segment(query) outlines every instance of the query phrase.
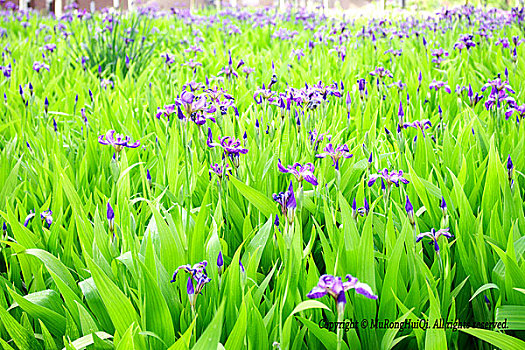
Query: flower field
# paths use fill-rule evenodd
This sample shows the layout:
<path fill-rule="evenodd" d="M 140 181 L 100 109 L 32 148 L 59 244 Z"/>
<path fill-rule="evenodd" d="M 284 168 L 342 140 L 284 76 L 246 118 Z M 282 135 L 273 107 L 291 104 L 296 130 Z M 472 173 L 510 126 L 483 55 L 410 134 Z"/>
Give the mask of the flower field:
<path fill-rule="evenodd" d="M 4 349 L 443 349 L 525 349 L 525 217 L 524 212 L 525 118 L 525 8 L 503 10 L 465 6 L 424 15 L 405 13 L 377 19 L 325 17 L 321 12 L 234 9 L 162 12 L 148 7 L 126 14 L 109 11 L 93 14 L 70 7 L 60 19 L 16 10 L 8 3 L 1 12 L 0 139 L 0 346 Z"/>

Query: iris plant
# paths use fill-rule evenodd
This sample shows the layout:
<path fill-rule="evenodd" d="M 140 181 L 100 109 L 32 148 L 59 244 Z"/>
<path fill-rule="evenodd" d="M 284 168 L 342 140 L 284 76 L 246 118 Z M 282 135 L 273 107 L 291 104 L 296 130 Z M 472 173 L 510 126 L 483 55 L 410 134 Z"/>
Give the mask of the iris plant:
<path fill-rule="evenodd" d="M 342 157 L 347 159 L 353 156 L 350 152 L 348 146 L 344 144 L 338 146 L 334 149 L 332 143 L 329 143 L 324 149 L 325 152 L 316 155 L 317 158 L 325 158 L 329 156 L 332 157 L 333 165 L 338 172 L 339 168 L 339 161 Z"/>
<path fill-rule="evenodd" d="M 303 165 L 297 162 L 285 168 L 282 164 L 280 158 L 278 161 L 278 170 L 283 173 L 288 173 L 293 174 L 300 183 L 305 180 L 315 186 L 319 185 L 316 177 L 314 176 L 313 171 L 316 169 L 312 163 L 306 163 Z"/>
<path fill-rule="evenodd" d="M 422 132 L 424 137 L 426 136 L 424 130 L 425 130 L 432 126 L 430 120 L 426 119 L 424 120 L 418 120 L 414 121 L 411 123 L 405 123 L 403 124 L 403 128 L 414 127 L 412 128 L 420 129 Z"/>
<path fill-rule="evenodd" d="M 274 201 L 276 201 L 280 206 L 282 215 L 287 221 L 291 225 L 293 222 L 295 214 L 295 211 L 297 207 L 292 180 L 290 183 L 288 190 L 284 192 L 280 192 L 276 194 L 274 193 L 272 197 Z M 276 221 L 278 224 L 278 219 Z"/>
<path fill-rule="evenodd" d="M 197 296 L 201 293 L 205 285 L 211 281 L 206 272 L 207 261 L 202 261 L 192 266 L 188 264 L 179 266 L 175 271 L 172 280 L 170 281 L 171 283 L 175 282 L 178 273 L 181 269 L 191 275 L 188 277 L 187 288 L 187 292 L 191 307 L 193 312 L 195 311 L 196 300 Z"/>
<path fill-rule="evenodd" d="M 218 138 L 219 142 L 213 142 L 213 138 L 211 128 L 208 128 L 208 134 L 207 143 L 208 147 L 212 148 L 217 147 L 221 147 L 224 152 L 224 156 L 230 159 L 234 167 L 237 168 L 239 167 L 239 162 L 240 154 L 244 154 L 248 153 L 248 149 L 242 147 L 240 140 L 233 138 L 229 136 L 223 137 Z"/>
<path fill-rule="evenodd" d="M 52 212 L 49 208 L 48 210 L 43 211 L 40 215 L 42 222 L 46 222 L 49 228 L 53 222 Z M 26 217 L 24 221 L 24 226 L 27 227 L 29 223 L 36 215 L 34 212 L 30 212 Z"/>
<path fill-rule="evenodd" d="M 416 243 L 420 242 L 424 237 L 428 237 L 432 240 L 428 244 L 433 244 L 435 249 L 436 253 L 439 253 L 440 249 L 438 242 L 438 239 L 442 236 L 443 236 L 447 238 L 451 238 L 454 236 L 450 233 L 449 232 L 449 228 L 441 229 L 437 231 L 433 228 L 432 228 L 430 232 L 427 232 L 419 234 L 416 238 Z"/>
<path fill-rule="evenodd" d="M 117 154 L 121 152 L 124 147 L 131 148 L 136 148 L 140 146 L 140 139 L 132 143 L 130 136 L 125 136 L 121 134 L 116 134 L 116 130 L 110 130 L 104 135 L 99 135 L 98 141 L 100 144 L 113 146 Z"/>
<path fill-rule="evenodd" d="M 338 318 L 337 317 L 338 322 L 342 322 L 344 318 L 344 311 L 347 301 L 345 293 L 353 288 L 357 293 L 375 301 L 378 297 L 373 292 L 369 285 L 358 281 L 358 279 L 347 273 L 344 283 L 341 277 L 326 274 L 321 276 L 318 283 L 306 296 L 311 299 L 317 298 L 321 298 L 327 295 L 331 296 L 336 303 L 336 307 Z M 337 328 L 337 349 L 341 349 L 342 336 L 341 329 Z"/>

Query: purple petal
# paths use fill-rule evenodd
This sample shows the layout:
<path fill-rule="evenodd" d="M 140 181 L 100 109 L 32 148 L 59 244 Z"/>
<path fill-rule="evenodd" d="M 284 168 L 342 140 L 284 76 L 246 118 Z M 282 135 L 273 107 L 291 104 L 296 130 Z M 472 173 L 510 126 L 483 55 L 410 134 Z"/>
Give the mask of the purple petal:
<path fill-rule="evenodd" d="M 307 295 L 307 297 L 312 299 L 315 298 L 320 298 L 326 295 L 327 293 L 326 289 L 322 288 L 318 286 L 315 286 Z"/>

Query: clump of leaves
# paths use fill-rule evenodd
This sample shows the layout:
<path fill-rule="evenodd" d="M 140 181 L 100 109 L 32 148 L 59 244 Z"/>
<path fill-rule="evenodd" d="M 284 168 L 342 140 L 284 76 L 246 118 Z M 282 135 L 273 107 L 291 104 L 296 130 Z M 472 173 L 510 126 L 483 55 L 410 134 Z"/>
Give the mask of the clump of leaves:
<path fill-rule="evenodd" d="M 109 11 L 101 15 L 85 16 L 77 20 L 69 21 L 71 37 L 68 42 L 74 61 L 85 69 L 97 69 L 101 78 L 107 78 L 113 75 L 120 75 L 124 77 L 129 73 L 138 76 L 143 71 L 154 52 L 157 34 L 153 26 L 153 16 L 145 11 L 132 16 Z"/>

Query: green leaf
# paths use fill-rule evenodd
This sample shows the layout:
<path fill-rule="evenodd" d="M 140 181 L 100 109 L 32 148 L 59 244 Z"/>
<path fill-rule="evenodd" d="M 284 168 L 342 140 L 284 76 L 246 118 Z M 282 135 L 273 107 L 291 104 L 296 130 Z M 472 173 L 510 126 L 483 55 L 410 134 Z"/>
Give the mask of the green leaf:
<path fill-rule="evenodd" d="M 57 344 L 56 343 L 51 334 L 45 325 L 41 320 L 39 320 L 39 324 L 41 328 L 42 332 L 43 342 L 44 340 L 44 346 L 45 350 L 58 350 Z"/>
<path fill-rule="evenodd" d="M 308 329 L 327 349 L 337 349 L 337 337 L 335 333 L 328 330 L 324 328 L 320 328 L 319 325 L 303 317 L 297 316 L 297 317 Z M 349 349 L 345 342 L 341 342 L 341 349 Z"/>
<path fill-rule="evenodd" d="M 496 284 L 492 283 L 486 283 L 477 289 L 476 291 L 469 300 L 469 302 L 470 302 L 478 295 L 486 290 L 494 288 L 499 290 L 499 288 Z"/>
<path fill-rule="evenodd" d="M 75 340 L 75 341 L 71 342 L 71 344 L 75 349 L 80 350 L 81 350 L 90 345 L 94 344 L 93 334 L 89 334 L 89 335 L 84 336 Z M 95 332 L 96 336 L 101 339 L 104 340 L 108 339 L 112 339 L 113 337 L 112 335 L 104 332 Z M 66 349 L 65 347 L 64 350 Z"/>
<path fill-rule="evenodd" d="M 49 308 L 39 305 L 42 303 L 49 305 L 53 305 L 57 302 L 49 301 L 51 302 L 42 301 L 42 299 L 50 299 L 54 297 L 59 299 L 58 294 L 54 291 L 50 290 L 41 292 L 33 293 L 39 295 L 30 295 L 23 297 L 19 295 L 9 288 L 7 288 L 12 297 L 21 308 L 34 318 L 42 321 L 53 334 L 60 336 L 64 334 L 66 326 L 66 320 L 64 316 Z"/>
<path fill-rule="evenodd" d="M 0 307 L 0 318 L 5 328 L 19 349 L 39 349 L 41 348 L 36 340 L 32 334 L 19 323 L 2 307 Z"/>
<path fill-rule="evenodd" d="M 332 310 L 329 307 L 322 303 L 316 300 L 307 300 L 298 304 L 287 318 L 284 324 L 283 329 L 283 344 L 281 344 L 285 349 L 289 346 L 288 342 L 291 336 L 293 316 L 297 313 L 310 309 L 324 309 L 330 311 Z"/>
<path fill-rule="evenodd" d="M 230 180 L 231 182 L 244 197 L 259 210 L 262 214 L 268 218 L 275 214 L 277 214 L 277 210 L 274 202 L 272 201 L 266 196 L 260 192 L 253 188 L 241 182 L 237 179 L 231 175 Z"/>
<path fill-rule="evenodd" d="M 510 350 L 525 349 L 525 342 L 521 340 L 508 335 L 503 333 L 499 333 L 494 331 L 482 329 L 470 328 L 460 328 L 459 330 L 463 332 L 471 335 L 476 337 L 497 347 L 503 350 Z"/>
<path fill-rule="evenodd" d="M 441 320 L 440 308 L 439 303 L 431 289 L 431 288 L 429 283 L 427 279 L 427 286 L 430 304 L 429 323 L 429 327 L 426 331 L 425 344 L 425 349 L 434 350 L 447 349 L 447 345 L 446 336 L 444 328 L 433 328 L 435 322 Z"/>
<path fill-rule="evenodd" d="M 525 306 L 517 305 L 504 305 L 496 308 L 495 322 L 503 322 L 506 330 L 525 330 Z"/>
<path fill-rule="evenodd" d="M 226 344 L 224 345 L 226 349 L 230 349 L 235 350 L 244 348 L 244 340 L 246 335 L 247 327 L 247 319 L 246 300 L 243 300 L 238 316 L 237 320 L 232 330 L 229 334 Z"/>
<path fill-rule="evenodd" d="M 189 349 L 189 345 L 191 340 L 191 336 L 195 327 L 196 322 L 197 318 L 194 318 L 192 322 L 188 328 L 180 338 L 171 346 L 170 346 L 168 350 L 185 350 Z"/>
<path fill-rule="evenodd" d="M 219 343 L 222 330 L 224 310 L 224 304 L 223 302 L 217 311 L 216 311 L 215 315 L 204 332 L 202 334 L 195 345 L 192 349 L 195 350 L 200 350 L 217 349 Z"/>
<path fill-rule="evenodd" d="M 139 318 L 130 300 L 102 271 L 89 257 L 86 257 L 87 264 L 100 295 L 110 317 L 117 331 L 123 334 L 133 322 L 139 325 Z"/>
<path fill-rule="evenodd" d="M 143 318 L 145 319 L 146 330 L 151 331 L 159 336 L 165 344 L 172 344 L 175 340 L 174 326 L 168 306 L 156 282 L 144 264 L 140 262 L 141 267 L 142 267 L 144 283 L 144 296 L 145 300 L 144 304 L 145 310 Z"/>
<path fill-rule="evenodd" d="M 384 350 L 388 350 L 393 348 L 395 344 L 395 337 L 399 331 L 400 330 L 398 327 L 394 327 L 387 330 L 384 335 L 381 344 L 381 349 Z M 407 319 L 414 309 L 415 308 L 412 308 L 403 315 L 396 320 L 396 322 L 402 323 Z"/>

